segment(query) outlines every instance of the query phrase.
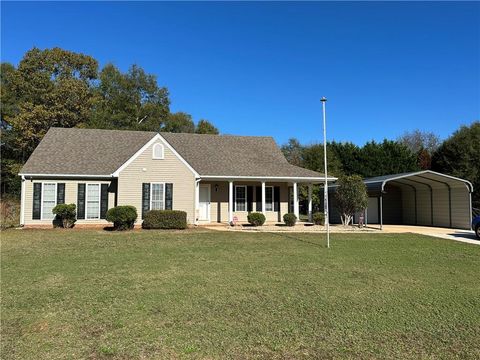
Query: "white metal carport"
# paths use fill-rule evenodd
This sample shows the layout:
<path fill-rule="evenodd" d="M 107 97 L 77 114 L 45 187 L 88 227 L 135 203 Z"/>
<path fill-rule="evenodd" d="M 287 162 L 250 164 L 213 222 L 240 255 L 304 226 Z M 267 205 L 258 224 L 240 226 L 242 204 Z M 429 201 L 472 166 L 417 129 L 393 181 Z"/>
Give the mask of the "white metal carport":
<path fill-rule="evenodd" d="M 381 229 L 384 223 L 397 224 L 433 226 L 467 229 L 471 229 L 472 209 L 471 194 L 473 190 L 472 184 L 466 180 L 428 170 L 416 172 L 390 175 L 364 179 L 370 199 L 378 197 L 378 218 Z"/>

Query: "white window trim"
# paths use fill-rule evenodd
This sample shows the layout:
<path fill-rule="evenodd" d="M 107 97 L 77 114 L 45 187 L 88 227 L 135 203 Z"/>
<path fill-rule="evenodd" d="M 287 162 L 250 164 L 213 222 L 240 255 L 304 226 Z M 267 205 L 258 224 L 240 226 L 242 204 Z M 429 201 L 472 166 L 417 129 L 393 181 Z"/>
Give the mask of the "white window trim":
<path fill-rule="evenodd" d="M 159 210 L 165 210 L 166 205 L 165 202 L 165 192 L 166 194 L 165 183 L 163 182 L 154 182 L 154 183 L 150 183 L 150 197 L 149 206 L 149 210 L 152 210 L 152 201 L 153 195 L 152 197 L 153 191 L 153 186 L 154 184 L 156 185 L 158 184 L 163 186 L 163 209 L 156 209 Z"/>
<path fill-rule="evenodd" d="M 270 212 L 275 212 L 274 208 L 275 209 L 274 186 L 265 186 L 265 211 Z M 267 201 L 266 190 L 267 188 L 271 188 L 272 190 L 272 204 L 271 202 L 272 207 L 271 210 L 267 210 Z"/>
<path fill-rule="evenodd" d="M 152 159 L 164 159 L 164 155 L 165 149 L 164 145 L 160 143 L 155 143 L 152 148 Z M 162 156 L 160 157 L 155 156 L 155 150 L 157 147 L 161 147 L 162 149 Z"/>
<path fill-rule="evenodd" d="M 93 221 L 100 220 L 101 216 L 101 187 L 102 183 L 93 183 L 89 182 L 91 183 L 85 183 L 85 215 L 83 220 Z M 87 207 L 88 209 L 88 185 L 98 185 L 99 199 L 98 213 L 98 217 L 96 218 L 88 218 L 87 214 L 88 212 Z"/>
<path fill-rule="evenodd" d="M 248 198 L 247 191 L 247 185 L 235 185 L 234 198 L 234 206 L 235 212 L 248 212 L 248 206 L 247 201 L 248 203 L 247 196 Z M 245 190 L 245 203 L 244 201 L 245 206 L 245 210 L 237 210 L 237 188 L 244 188 Z"/>
<path fill-rule="evenodd" d="M 40 220 L 52 220 L 52 222 L 55 218 L 55 216 L 52 212 L 53 218 L 51 219 L 45 219 L 43 216 L 43 211 L 44 193 L 44 188 L 45 184 L 54 184 L 55 186 L 55 207 L 57 204 L 57 198 L 58 182 L 46 181 L 45 182 L 41 182 L 42 186 L 41 195 L 41 203 L 40 216 Z"/>

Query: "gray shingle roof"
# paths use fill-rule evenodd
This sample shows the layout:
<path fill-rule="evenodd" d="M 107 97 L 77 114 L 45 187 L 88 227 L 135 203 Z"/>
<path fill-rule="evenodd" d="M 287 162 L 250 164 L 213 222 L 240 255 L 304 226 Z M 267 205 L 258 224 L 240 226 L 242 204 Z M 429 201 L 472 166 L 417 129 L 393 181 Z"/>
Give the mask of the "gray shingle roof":
<path fill-rule="evenodd" d="M 114 172 L 158 133 L 152 132 L 67 128 L 51 128 L 21 170 L 21 174 L 45 174 L 88 175 L 109 176 Z M 193 134 L 175 133 L 161 133 L 167 142 L 202 176 L 242 176 L 275 177 L 322 177 L 322 174 L 289 164 L 272 137 L 265 137 Z"/>
<path fill-rule="evenodd" d="M 272 137 L 247 136 L 213 135 L 182 133 L 160 133 L 175 149 L 200 175 L 207 176 L 256 176 L 261 177 L 265 176 L 274 177 L 321 177 L 323 174 L 289 164 Z"/>
<path fill-rule="evenodd" d="M 108 176 L 114 172 L 152 138 L 157 134 L 152 132 L 90 129 L 68 128 L 50 128 L 49 130 L 23 167 L 20 173 L 27 174 L 95 175 Z"/>

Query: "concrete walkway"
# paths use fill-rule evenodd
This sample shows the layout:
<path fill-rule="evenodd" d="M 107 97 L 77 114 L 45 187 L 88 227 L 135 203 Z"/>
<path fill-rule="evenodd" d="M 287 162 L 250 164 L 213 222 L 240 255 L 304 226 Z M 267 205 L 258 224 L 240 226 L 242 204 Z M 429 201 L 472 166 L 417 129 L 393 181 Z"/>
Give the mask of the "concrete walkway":
<path fill-rule="evenodd" d="M 412 233 L 436 237 L 451 240 L 478 245 L 480 245 L 480 241 L 475 236 L 474 231 L 457 229 L 436 227 L 413 226 L 395 225 L 383 225 L 383 233 Z"/>
<path fill-rule="evenodd" d="M 480 240 L 476 239 L 474 231 L 447 228 L 418 226 L 396 225 L 384 225 L 382 231 L 377 224 L 362 228 L 355 226 L 350 226 L 346 228 L 341 225 L 336 224 L 330 226 L 331 233 L 366 233 L 366 232 L 378 234 L 385 233 L 411 233 L 424 235 L 467 243 L 480 245 Z M 252 227 L 245 223 L 239 224 L 234 227 L 224 224 L 217 224 L 203 225 L 202 227 L 213 230 L 224 231 L 259 232 L 286 232 L 309 233 L 321 233 L 325 232 L 325 228 L 321 226 L 300 222 L 293 227 L 288 227 L 281 223 L 268 223 L 259 227 Z"/>

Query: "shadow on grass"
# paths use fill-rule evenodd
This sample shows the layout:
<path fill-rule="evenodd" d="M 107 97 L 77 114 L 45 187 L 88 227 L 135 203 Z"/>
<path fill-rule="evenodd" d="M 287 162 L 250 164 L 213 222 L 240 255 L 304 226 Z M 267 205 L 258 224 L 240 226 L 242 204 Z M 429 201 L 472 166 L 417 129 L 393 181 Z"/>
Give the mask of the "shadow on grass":
<path fill-rule="evenodd" d="M 473 232 L 471 233 L 466 233 L 468 232 L 463 233 L 457 232 L 459 233 L 452 233 L 447 235 L 452 236 L 456 238 L 460 238 L 472 240 L 478 240 L 480 243 L 480 239 L 478 239 Z"/>
<path fill-rule="evenodd" d="M 285 238 L 291 240 L 295 240 L 295 241 L 307 244 L 312 245 L 317 247 L 326 248 L 326 244 L 313 242 L 308 240 L 303 239 L 295 236 L 292 234 L 281 233 L 275 232 L 271 232 L 270 234 L 280 237 Z"/>

